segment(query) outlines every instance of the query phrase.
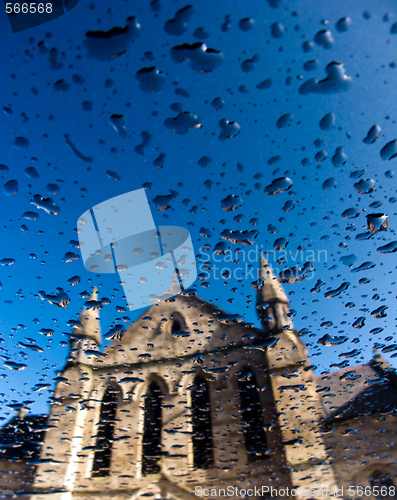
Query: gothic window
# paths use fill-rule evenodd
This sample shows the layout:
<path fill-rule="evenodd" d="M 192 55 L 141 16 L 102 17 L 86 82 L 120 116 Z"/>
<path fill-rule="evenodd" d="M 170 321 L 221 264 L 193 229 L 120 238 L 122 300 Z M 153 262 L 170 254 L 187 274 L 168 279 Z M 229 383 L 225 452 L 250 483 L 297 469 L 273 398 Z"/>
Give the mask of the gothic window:
<path fill-rule="evenodd" d="M 173 319 L 172 323 L 171 332 L 172 333 L 176 333 L 181 331 L 182 330 L 182 326 L 180 321 L 177 319 Z"/>
<path fill-rule="evenodd" d="M 387 472 L 375 471 L 372 475 L 370 479 L 370 484 L 376 498 L 388 500 L 395 499 L 396 497 L 396 489 L 393 480 Z M 375 490 L 379 492 L 379 494 L 375 494 Z"/>
<path fill-rule="evenodd" d="M 186 329 L 186 325 L 185 321 L 183 317 L 179 312 L 175 311 L 170 316 L 170 327 L 171 335 L 174 337 L 185 336 L 186 333 L 187 335 Z"/>
<path fill-rule="evenodd" d="M 149 385 L 149 386 L 146 392 L 144 411 L 144 423 L 142 443 L 142 475 L 154 474 L 160 472 L 160 466 L 158 462 L 161 455 L 162 416 L 162 392 L 159 386 L 154 382 Z"/>
<path fill-rule="evenodd" d="M 97 431 L 95 451 L 92 469 L 92 477 L 99 477 L 108 476 L 110 471 L 112 447 L 115 429 L 115 422 L 117 407 L 117 402 L 120 391 L 119 389 L 109 387 L 104 395 L 101 406 L 100 419 L 97 427 Z"/>
<path fill-rule="evenodd" d="M 238 378 L 238 390 L 243 420 L 243 429 L 248 459 L 250 461 L 262 460 L 266 456 L 267 446 L 266 435 L 263 426 L 262 412 L 255 375 L 246 368 L 240 374 Z"/>
<path fill-rule="evenodd" d="M 192 421 L 193 433 L 192 437 L 193 449 L 193 463 L 196 468 L 205 469 L 213 466 L 213 452 L 212 427 L 210 405 L 210 399 L 208 387 L 206 381 L 198 375 L 194 380 L 191 392 L 192 416 Z"/>

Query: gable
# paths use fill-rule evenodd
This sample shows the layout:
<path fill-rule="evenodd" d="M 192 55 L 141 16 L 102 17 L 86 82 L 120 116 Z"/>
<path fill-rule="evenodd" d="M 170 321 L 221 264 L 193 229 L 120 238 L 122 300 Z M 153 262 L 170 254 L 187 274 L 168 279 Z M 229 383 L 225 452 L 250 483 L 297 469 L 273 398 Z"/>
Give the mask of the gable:
<path fill-rule="evenodd" d="M 161 302 L 152 306 L 125 331 L 121 340 L 114 340 L 104 351 L 105 356 L 96 360 L 95 366 L 105 366 L 117 364 L 132 364 L 163 359 L 172 359 L 199 353 L 215 351 L 231 345 L 245 345 L 261 339 L 261 332 L 234 315 L 230 315 L 196 297 L 179 295 L 174 299 Z"/>

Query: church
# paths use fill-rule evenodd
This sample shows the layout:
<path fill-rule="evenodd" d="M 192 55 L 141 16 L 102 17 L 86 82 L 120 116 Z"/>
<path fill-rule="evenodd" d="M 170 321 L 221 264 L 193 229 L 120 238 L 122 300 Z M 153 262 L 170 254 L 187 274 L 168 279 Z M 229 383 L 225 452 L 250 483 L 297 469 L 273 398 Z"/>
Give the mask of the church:
<path fill-rule="evenodd" d="M 260 266 L 256 307 L 263 327 L 257 329 L 192 294 L 182 293 L 171 299 L 153 304 L 122 335 L 118 334 L 104 350 L 100 352 L 101 337 L 98 307 L 85 308 L 80 316 L 80 325 L 70 335 L 70 353 L 62 373 L 57 379 L 49 415 L 31 415 L 21 412 L 0 429 L 0 490 L 2 497 L 44 500 L 139 500 L 144 498 L 185 500 L 198 498 L 284 497 L 295 498 L 393 498 L 397 481 L 397 375 L 377 353 L 369 363 L 326 375 L 314 376 L 302 339 L 293 328 L 287 295 L 263 257 Z M 95 290 L 91 298 L 97 305 Z M 376 494 L 382 487 L 386 494 Z"/>

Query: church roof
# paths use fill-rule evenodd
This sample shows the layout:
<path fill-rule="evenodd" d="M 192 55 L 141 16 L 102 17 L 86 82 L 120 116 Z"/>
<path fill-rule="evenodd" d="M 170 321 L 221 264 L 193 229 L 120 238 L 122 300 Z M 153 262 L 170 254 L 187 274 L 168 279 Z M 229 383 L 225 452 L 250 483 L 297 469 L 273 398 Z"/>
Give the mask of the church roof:
<path fill-rule="evenodd" d="M 47 421 L 47 415 L 24 415 L 26 416 L 14 415 L 0 430 L 0 460 L 25 460 L 31 462 L 38 460 L 40 455 L 40 450 L 44 437 Z"/>
<path fill-rule="evenodd" d="M 378 413 L 387 413 L 397 408 L 397 388 L 393 381 L 393 374 L 380 369 L 378 362 L 370 361 L 369 363 L 324 375 L 315 378 L 317 392 L 321 395 L 327 423 L 349 420 L 360 416 Z"/>

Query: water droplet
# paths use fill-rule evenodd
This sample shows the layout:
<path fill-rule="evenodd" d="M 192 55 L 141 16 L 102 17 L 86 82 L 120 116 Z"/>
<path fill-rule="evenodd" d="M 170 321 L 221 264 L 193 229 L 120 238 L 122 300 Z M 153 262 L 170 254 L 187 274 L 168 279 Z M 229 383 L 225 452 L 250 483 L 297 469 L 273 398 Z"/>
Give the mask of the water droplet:
<path fill-rule="evenodd" d="M 27 211 L 21 216 L 29 220 L 37 220 L 39 218 L 39 214 L 35 212 L 29 211 Z"/>
<path fill-rule="evenodd" d="M 313 51 L 315 47 L 314 43 L 311 41 L 305 41 L 302 45 L 303 52 L 308 53 Z"/>
<path fill-rule="evenodd" d="M 12 370 L 23 370 L 27 368 L 27 365 L 22 363 L 18 363 L 10 361 L 5 361 L 3 365 Z"/>
<path fill-rule="evenodd" d="M 60 187 L 56 184 L 48 183 L 50 184 L 47 184 L 46 188 L 49 193 L 54 195 L 58 193 L 60 188 L 58 188 Z"/>
<path fill-rule="evenodd" d="M 32 201 L 31 199 L 31 203 L 35 205 L 38 209 L 43 209 L 46 213 L 50 214 L 57 215 L 60 213 L 60 209 L 54 202 L 51 198 L 43 198 L 39 195 L 34 195 Z"/>
<path fill-rule="evenodd" d="M 388 227 L 388 216 L 383 213 L 375 213 L 373 214 L 369 214 L 365 217 L 367 218 L 368 230 L 372 233 L 370 234 L 374 234 L 379 231 L 386 231 Z"/>
<path fill-rule="evenodd" d="M 209 38 L 210 34 L 210 32 L 206 29 L 203 27 L 199 27 L 193 32 L 193 36 L 198 39 L 201 40 L 203 40 Z"/>
<path fill-rule="evenodd" d="M 295 205 L 295 204 L 292 200 L 287 200 L 282 208 L 282 211 L 287 212 L 288 212 L 294 209 Z"/>
<path fill-rule="evenodd" d="M 328 113 L 320 120 L 319 125 L 320 129 L 324 131 L 332 130 L 335 126 L 336 120 L 336 115 L 333 113 Z"/>
<path fill-rule="evenodd" d="M 228 195 L 226 198 L 221 201 L 222 209 L 222 210 L 227 211 L 233 211 L 235 210 L 243 204 L 243 202 L 240 196 L 234 195 Z"/>
<path fill-rule="evenodd" d="M 371 261 L 366 261 L 368 262 L 365 262 L 359 266 L 353 269 L 352 268 L 352 272 L 359 272 L 364 270 L 368 270 L 373 268 L 377 265 Z"/>
<path fill-rule="evenodd" d="M 352 268 L 357 260 L 357 256 L 353 254 L 345 256 L 343 256 L 339 259 L 342 263 L 343 264 L 351 268 Z"/>
<path fill-rule="evenodd" d="M 114 181 L 118 181 L 122 178 L 117 173 L 113 171 L 107 170 L 106 173 L 107 176 Z"/>
<path fill-rule="evenodd" d="M 279 129 L 290 126 L 291 123 L 293 119 L 293 115 L 289 113 L 283 115 L 277 120 L 276 125 L 276 127 Z"/>
<path fill-rule="evenodd" d="M 161 90 L 165 83 L 166 79 L 165 75 L 153 66 L 154 67 L 143 68 L 139 70 L 136 74 L 135 78 L 138 80 L 140 89 L 144 91 L 150 93 L 156 92 Z"/>
<path fill-rule="evenodd" d="M 114 129 L 119 135 L 121 138 L 125 138 L 127 136 L 127 132 L 124 126 L 125 121 L 124 120 L 124 115 L 112 114 L 109 120 L 111 124 Z"/>
<path fill-rule="evenodd" d="M 115 27 L 107 31 L 87 31 L 85 35 L 84 45 L 87 52 L 87 57 L 103 61 L 109 60 L 122 55 L 127 51 L 129 45 L 134 42 L 139 35 L 141 27 L 135 17 L 127 17 L 127 23 L 123 28 Z"/>
<path fill-rule="evenodd" d="M 322 30 L 318 32 L 317 32 L 314 38 L 315 43 L 320 46 L 321 46 L 326 49 L 328 49 L 332 48 L 334 44 L 334 40 L 332 34 L 329 30 Z"/>
<path fill-rule="evenodd" d="M 382 132 L 382 130 L 380 126 L 375 124 L 369 130 L 366 137 L 363 140 L 364 143 L 369 144 L 373 144 L 380 136 Z"/>
<path fill-rule="evenodd" d="M 322 186 L 323 190 L 330 190 L 336 188 L 337 185 L 336 180 L 337 179 L 333 178 L 334 177 L 330 178 L 325 181 L 324 182 Z"/>
<path fill-rule="evenodd" d="M 336 167 L 338 167 L 344 165 L 347 161 L 347 157 L 345 153 L 343 151 L 343 147 L 337 147 L 334 155 L 332 158 L 332 164 Z"/>
<path fill-rule="evenodd" d="M 387 317 L 387 313 L 385 312 L 388 308 L 388 307 L 383 305 L 372 311 L 371 314 L 372 316 L 378 319 L 382 318 Z"/>
<path fill-rule="evenodd" d="M 245 60 L 241 63 L 241 67 L 242 71 L 247 72 L 247 73 L 252 71 L 256 69 L 257 65 L 256 63 L 259 61 L 259 56 L 260 55 L 256 54 L 250 59 Z"/>
<path fill-rule="evenodd" d="M 317 162 L 321 162 L 327 159 L 328 155 L 326 151 L 325 150 L 321 150 L 316 153 L 315 158 Z"/>
<path fill-rule="evenodd" d="M 240 133 L 240 126 L 237 122 L 231 121 L 225 120 L 227 119 L 223 119 L 219 121 L 219 126 L 221 127 L 221 131 L 219 135 L 219 139 L 223 141 L 223 140 L 232 138 L 236 136 Z"/>
<path fill-rule="evenodd" d="M 19 189 L 18 182 L 15 180 L 10 180 L 4 184 L 3 187 L 3 192 L 8 196 L 12 196 L 17 194 Z"/>
<path fill-rule="evenodd" d="M 29 142 L 27 138 L 23 137 L 16 137 L 13 143 L 14 146 L 19 149 L 24 149 L 28 147 L 29 146 Z"/>
<path fill-rule="evenodd" d="M 274 195 L 288 190 L 292 187 L 293 183 L 291 179 L 287 177 L 283 177 L 272 180 L 272 183 L 265 188 L 265 194 Z"/>
<path fill-rule="evenodd" d="M 25 173 L 27 176 L 28 177 L 34 180 L 38 179 L 39 177 L 39 175 L 37 171 L 34 167 L 28 167 L 25 169 Z"/>
<path fill-rule="evenodd" d="M 61 79 L 59 80 L 53 84 L 53 89 L 58 92 L 62 93 L 66 92 L 69 88 L 70 87 L 68 83 L 63 79 Z"/>
<path fill-rule="evenodd" d="M 177 11 L 173 19 L 166 21 L 164 28 L 165 32 L 171 35 L 180 36 L 184 34 L 187 30 L 187 23 L 194 11 L 193 5 L 187 5 Z"/>
<path fill-rule="evenodd" d="M 357 329 L 360 329 L 364 327 L 365 325 L 365 317 L 358 317 L 354 322 L 352 326 Z"/>
<path fill-rule="evenodd" d="M 206 44 L 201 42 L 197 42 L 193 44 L 185 44 L 173 47 L 171 53 L 172 58 L 175 62 L 179 63 L 187 59 L 191 68 L 196 71 L 201 72 L 210 72 L 219 67 L 222 63 L 223 59 L 223 55 L 221 52 L 214 49 L 208 48 Z"/>
<path fill-rule="evenodd" d="M 171 206 L 172 203 L 177 199 L 178 195 L 179 194 L 175 191 L 170 190 L 171 194 L 167 195 L 158 195 L 152 200 L 154 204 L 155 202 L 156 208 L 157 210 L 164 211 L 168 210 Z"/>
<path fill-rule="evenodd" d="M 219 97 L 213 99 L 212 103 L 211 103 L 213 107 L 217 110 L 222 109 L 225 105 L 225 101 Z"/>
<path fill-rule="evenodd" d="M 274 23 L 270 26 L 271 30 L 271 35 L 272 37 L 277 39 L 282 37 L 285 31 L 283 24 L 279 23 Z"/>
<path fill-rule="evenodd" d="M 327 298 L 333 298 L 337 296 L 342 292 L 346 290 L 347 290 L 350 285 L 350 283 L 348 282 L 344 282 L 336 289 L 331 290 L 323 294 Z"/>
<path fill-rule="evenodd" d="M 9 258 L 4 258 L 0 260 L 0 265 L 4 266 L 8 266 L 13 264 L 15 263 L 15 259 Z"/>
<path fill-rule="evenodd" d="M 378 248 L 377 251 L 380 253 L 393 253 L 397 251 L 397 241 L 394 241 Z"/>
<path fill-rule="evenodd" d="M 250 18 L 244 18 L 240 20 L 238 24 L 239 28 L 243 31 L 246 32 L 250 30 L 254 27 L 255 23 L 254 19 Z"/>
<path fill-rule="evenodd" d="M 354 207 L 352 208 L 347 209 L 342 213 L 342 217 L 346 219 L 350 219 L 358 217 L 360 213 L 360 209 Z"/>
<path fill-rule="evenodd" d="M 318 81 L 312 78 L 304 83 L 299 87 L 299 93 L 305 95 L 312 93 L 325 94 L 331 94 L 346 91 L 350 88 L 352 82 L 352 78 L 346 74 L 343 64 L 335 62 L 332 62 L 326 66 L 327 77 L 325 79 Z"/>
<path fill-rule="evenodd" d="M 375 181 L 371 179 L 360 179 L 360 181 L 359 182 L 354 184 L 355 189 L 356 189 L 359 194 L 368 194 L 374 191 L 376 187 Z"/>
<path fill-rule="evenodd" d="M 352 22 L 350 17 L 344 17 L 340 19 L 339 19 L 336 24 L 335 26 L 338 32 L 339 31 L 341 33 L 347 32 L 350 27 Z"/>
<path fill-rule="evenodd" d="M 186 111 L 181 113 L 180 113 L 174 118 L 167 118 L 164 122 L 165 126 L 170 129 L 181 135 L 185 135 L 188 132 L 189 128 L 193 128 L 198 129 L 202 127 L 200 117 Z"/>
<path fill-rule="evenodd" d="M 325 335 L 319 339 L 317 343 L 326 346 L 331 346 L 340 345 L 344 343 L 348 340 L 348 336 L 333 336 L 329 334 Z"/>
<path fill-rule="evenodd" d="M 86 100 L 82 102 L 82 109 L 85 111 L 92 111 L 93 109 L 93 103 L 91 101 L 87 100 Z"/>
<path fill-rule="evenodd" d="M 283 237 L 276 239 L 273 245 L 273 248 L 280 251 L 285 249 L 287 247 L 288 243 L 288 239 L 284 237 Z"/>
<path fill-rule="evenodd" d="M 394 159 L 397 155 L 397 140 L 393 140 L 388 143 L 381 149 L 380 154 L 381 157 L 383 161 Z"/>

